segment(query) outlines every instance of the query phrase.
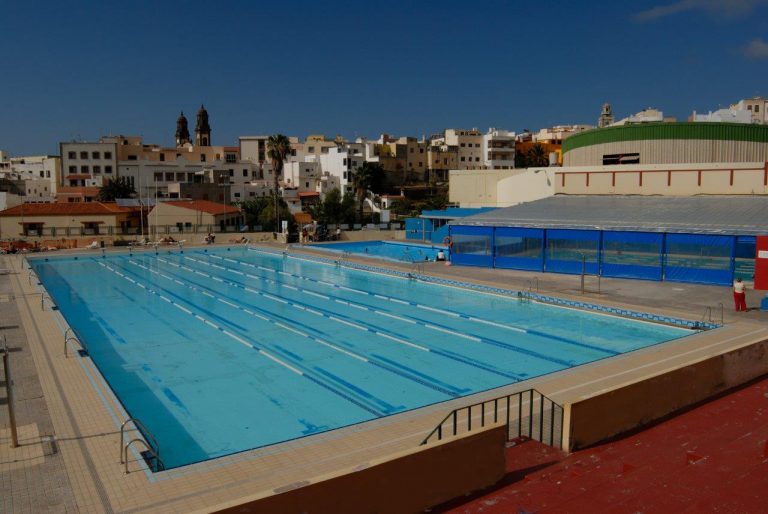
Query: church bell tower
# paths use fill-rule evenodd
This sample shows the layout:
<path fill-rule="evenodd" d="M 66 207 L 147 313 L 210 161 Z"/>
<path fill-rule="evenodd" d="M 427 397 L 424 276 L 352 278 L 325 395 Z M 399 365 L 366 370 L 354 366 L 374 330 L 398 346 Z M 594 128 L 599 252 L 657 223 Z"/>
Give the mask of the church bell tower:
<path fill-rule="evenodd" d="M 175 136 L 176 142 L 176 146 L 179 147 L 183 146 L 184 144 L 191 143 L 190 138 L 188 127 L 188 122 L 182 111 L 177 121 L 176 131 Z"/>
<path fill-rule="evenodd" d="M 197 114 L 195 133 L 195 142 L 196 146 L 211 146 L 211 128 L 209 124 L 208 114 L 203 105 L 201 107 Z"/>

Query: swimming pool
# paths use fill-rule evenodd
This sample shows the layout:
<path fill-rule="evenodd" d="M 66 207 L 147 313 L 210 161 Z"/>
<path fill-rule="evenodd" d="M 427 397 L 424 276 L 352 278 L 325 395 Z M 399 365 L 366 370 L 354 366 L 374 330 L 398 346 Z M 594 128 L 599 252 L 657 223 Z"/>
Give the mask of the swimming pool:
<path fill-rule="evenodd" d="M 144 254 L 30 259 L 30 263 L 126 411 L 143 422 L 160 443 L 165 468 L 172 468 L 366 421 L 527 379 L 692 334 L 690 330 L 560 307 L 333 266 L 309 260 L 240 248 Z"/>
<path fill-rule="evenodd" d="M 407 243 L 390 241 L 363 241 L 359 242 L 330 243 L 313 245 L 312 249 L 341 253 L 346 252 L 366 256 L 370 256 L 388 260 L 411 262 L 435 261 L 438 251 L 442 249 L 448 256 L 448 250 L 446 246 Z"/>

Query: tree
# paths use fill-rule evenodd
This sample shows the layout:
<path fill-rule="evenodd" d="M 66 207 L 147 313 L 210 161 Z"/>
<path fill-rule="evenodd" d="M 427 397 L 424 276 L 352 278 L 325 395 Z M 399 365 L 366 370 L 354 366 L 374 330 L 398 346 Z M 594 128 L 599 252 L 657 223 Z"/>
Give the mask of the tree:
<path fill-rule="evenodd" d="M 527 155 L 527 161 L 528 167 L 545 167 L 549 165 L 549 158 L 545 149 L 540 143 L 535 143 Z"/>
<path fill-rule="evenodd" d="M 275 195 L 274 211 L 276 221 L 279 226 L 280 214 L 278 211 L 279 180 L 283 170 L 283 165 L 287 157 L 291 152 L 291 145 L 288 137 L 282 134 L 276 134 L 269 137 L 267 141 L 267 154 L 272 164 L 274 176 L 274 197 Z M 279 227 L 274 231 L 278 231 Z"/>
<path fill-rule="evenodd" d="M 527 156 L 525 152 L 520 151 L 516 151 L 514 158 L 514 164 L 515 168 L 527 168 Z"/>
<path fill-rule="evenodd" d="M 98 201 L 105 202 L 112 202 L 119 198 L 129 198 L 136 194 L 136 192 L 132 185 L 129 183 L 126 177 L 120 177 L 118 178 L 109 180 L 106 184 L 101 187 L 98 194 Z"/>
<path fill-rule="evenodd" d="M 353 182 L 359 202 L 359 217 L 362 221 L 363 213 L 363 204 L 368 190 L 375 187 L 379 190 L 383 181 L 384 171 L 381 165 L 377 163 L 365 162 L 355 170 L 355 174 L 353 178 Z"/>
<path fill-rule="evenodd" d="M 279 225 L 275 220 L 282 219 L 293 220 L 287 205 L 282 199 L 278 199 L 278 216 L 274 215 L 276 211 L 274 201 L 275 197 L 257 197 L 259 198 L 250 199 L 241 203 L 240 207 L 245 217 L 247 225 L 261 225 L 263 231 L 279 231 Z M 292 224 L 289 224 L 289 231 L 293 229 Z"/>

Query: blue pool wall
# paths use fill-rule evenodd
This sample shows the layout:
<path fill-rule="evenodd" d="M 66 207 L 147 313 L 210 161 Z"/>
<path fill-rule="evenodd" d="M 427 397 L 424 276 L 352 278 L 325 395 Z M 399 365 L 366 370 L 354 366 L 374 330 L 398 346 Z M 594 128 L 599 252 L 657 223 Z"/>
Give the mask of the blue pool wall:
<path fill-rule="evenodd" d="M 756 236 L 651 232 L 560 229 L 504 226 L 461 225 L 457 223 L 449 225 L 449 234 L 453 242 L 451 257 L 452 263 L 458 265 L 572 274 L 581 274 L 583 265 L 587 274 L 609 277 L 722 285 L 730 285 L 737 276 L 748 281 L 754 276 Z"/>

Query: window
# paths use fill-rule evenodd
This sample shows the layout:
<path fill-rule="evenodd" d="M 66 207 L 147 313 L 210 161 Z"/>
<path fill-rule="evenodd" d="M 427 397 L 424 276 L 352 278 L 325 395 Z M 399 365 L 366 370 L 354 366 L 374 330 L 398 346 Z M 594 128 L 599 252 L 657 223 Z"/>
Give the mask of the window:
<path fill-rule="evenodd" d="M 309 182 L 307 182 L 309 181 L 305 182 L 305 188 L 309 188 Z"/>
<path fill-rule="evenodd" d="M 410 149 L 409 147 L 410 153 L 414 153 L 414 149 L 412 146 Z"/>
<path fill-rule="evenodd" d="M 75 166 L 69 166 L 68 170 L 70 174 L 73 174 L 77 172 L 77 167 Z"/>
<path fill-rule="evenodd" d="M 226 155 L 225 153 L 225 161 L 229 163 L 233 163 L 236 162 L 236 154 L 231 153 L 227 153 Z"/>
<path fill-rule="evenodd" d="M 95 151 L 93 152 L 92 153 L 92 159 L 100 159 L 100 152 Z"/>
<path fill-rule="evenodd" d="M 229 169 L 229 175 L 230 177 L 234 177 L 234 171 L 233 169 Z"/>
<path fill-rule="evenodd" d="M 243 169 L 242 171 L 243 175 L 243 177 L 247 177 L 246 178 L 250 175 L 249 174 L 247 169 Z"/>
<path fill-rule="evenodd" d="M 68 158 L 71 159 L 76 159 L 76 152 L 72 151 L 71 151 L 69 152 L 68 153 Z"/>
<path fill-rule="evenodd" d="M 164 153 L 160 153 L 159 156 L 159 160 L 162 161 L 160 162 L 165 161 L 165 155 Z"/>
<path fill-rule="evenodd" d="M 465 143 L 461 143 L 460 145 L 461 147 L 465 147 L 466 146 Z"/>
<path fill-rule="evenodd" d="M 50 178 L 50 170 L 46 170 L 45 175 L 46 173 L 46 178 Z"/>
<path fill-rule="evenodd" d="M 311 147 L 308 147 L 308 152 L 310 153 L 314 153 L 315 149 L 313 146 L 309 146 Z"/>
<path fill-rule="evenodd" d="M 461 156 L 463 157 L 460 158 L 461 162 L 465 162 L 465 157 Z"/>
<path fill-rule="evenodd" d="M 104 152 L 104 159 L 111 159 L 112 157 L 112 153 L 110 152 Z"/>
<path fill-rule="evenodd" d="M 755 105 L 754 110 L 755 113 L 758 113 L 759 111 L 759 105 Z"/>
<path fill-rule="evenodd" d="M 205 154 L 201 154 L 200 157 L 200 162 L 206 162 L 206 156 Z"/>
<path fill-rule="evenodd" d="M 80 169 L 81 169 L 81 173 L 88 174 L 89 172 L 89 167 L 86 165 L 82 165 Z"/>
<path fill-rule="evenodd" d="M 481 144 L 477 143 L 476 142 L 475 147 L 479 148 L 481 146 L 479 145 Z"/>
<path fill-rule="evenodd" d="M 112 166 L 110 165 L 108 165 L 104 167 L 104 172 L 108 174 L 111 174 L 112 172 Z"/>
<path fill-rule="evenodd" d="M 101 166 L 95 165 L 93 167 L 93 173 L 96 174 L 100 174 L 101 172 Z"/>
<path fill-rule="evenodd" d="M 420 148 L 420 153 L 423 154 L 424 153 L 424 149 L 422 148 Z"/>
<path fill-rule="evenodd" d="M 172 182 L 174 179 L 174 173 L 172 172 L 166 172 L 165 175 L 165 181 Z"/>
<path fill-rule="evenodd" d="M 343 166 L 346 166 L 347 164 L 347 158 L 343 158 Z"/>
<path fill-rule="evenodd" d="M 234 195 L 235 198 L 240 198 L 240 194 L 239 192 L 235 192 Z"/>
<path fill-rule="evenodd" d="M 80 158 L 83 159 L 88 159 L 88 152 L 84 151 L 82 152 L 80 152 Z"/>
<path fill-rule="evenodd" d="M 627 154 L 603 154 L 603 165 L 633 164 L 639 164 L 640 162 L 639 153 L 631 153 Z"/>
<path fill-rule="evenodd" d="M 176 175 L 176 181 L 179 182 L 184 182 L 186 174 L 182 172 L 177 172 Z"/>
<path fill-rule="evenodd" d="M 127 160 L 131 161 L 135 161 L 137 160 L 137 156 L 135 155 L 128 155 L 127 158 Z"/>
<path fill-rule="evenodd" d="M 418 167 L 422 167 L 423 165 L 422 161 L 421 163 L 420 161 L 418 164 Z"/>
<path fill-rule="evenodd" d="M 475 157 L 475 161 L 478 162 L 480 161 L 479 157 Z"/>
<path fill-rule="evenodd" d="M 255 195 L 255 192 L 251 191 L 250 193 L 249 191 L 249 196 L 252 197 L 256 196 Z"/>
<path fill-rule="evenodd" d="M 163 174 L 160 172 L 155 172 L 154 175 L 154 179 L 156 182 L 164 180 L 163 179 Z"/>
<path fill-rule="evenodd" d="M 749 111 L 752 111 L 752 106 L 750 105 L 748 105 L 747 108 Z"/>
<path fill-rule="evenodd" d="M 41 170 L 39 173 L 41 178 L 46 178 L 44 177 L 45 173 L 44 170 Z"/>

